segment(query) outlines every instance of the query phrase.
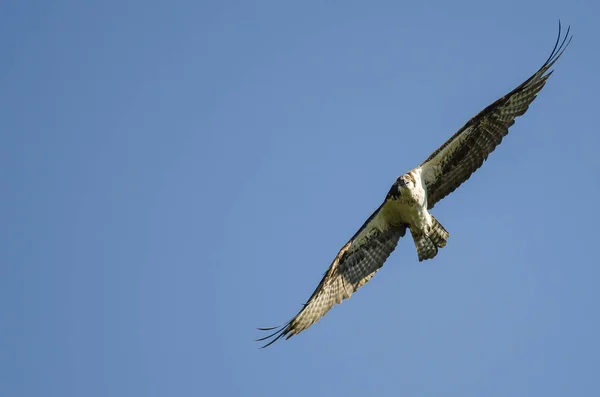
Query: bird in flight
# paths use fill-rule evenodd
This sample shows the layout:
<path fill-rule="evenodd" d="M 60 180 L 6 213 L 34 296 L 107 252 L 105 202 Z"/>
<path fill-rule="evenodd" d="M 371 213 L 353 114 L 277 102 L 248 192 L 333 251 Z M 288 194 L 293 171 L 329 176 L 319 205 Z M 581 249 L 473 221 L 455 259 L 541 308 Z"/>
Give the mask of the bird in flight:
<path fill-rule="evenodd" d="M 420 261 L 431 259 L 446 245 L 449 233 L 429 211 L 442 199 L 454 191 L 474 173 L 501 142 L 517 117 L 525 113 L 552 73 L 550 69 L 560 57 L 572 39 L 569 27 L 561 42 L 561 27 L 560 22 L 558 36 L 552 52 L 545 62 L 534 74 L 513 90 L 487 107 L 469 121 L 419 166 L 400 176 L 391 187 L 383 202 L 349 241 L 340 250 L 310 298 L 297 315 L 283 326 L 258 329 L 275 332 L 257 341 L 267 341 L 263 349 L 283 337 L 288 338 L 306 329 L 323 317 L 333 306 L 349 298 L 359 288 L 369 281 L 381 267 L 395 248 L 399 240 L 409 228 Z"/>

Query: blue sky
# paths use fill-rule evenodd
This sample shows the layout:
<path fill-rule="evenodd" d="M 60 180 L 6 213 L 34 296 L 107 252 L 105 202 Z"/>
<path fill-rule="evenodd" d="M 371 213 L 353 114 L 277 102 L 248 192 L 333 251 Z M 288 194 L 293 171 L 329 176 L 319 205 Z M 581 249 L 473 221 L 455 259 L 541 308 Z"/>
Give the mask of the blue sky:
<path fill-rule="evenodd" d="M 600 343 L 598 233 L 600 186 L 597 122 L 600 60 L 598 48 L 600 5 L 591 1 L 424 2 L 148 1 L 53 1 L 3 2 L 0 14 L 0 265 L 0 395 L 5 396 L 342 396 L 590 396 L 599 394 Z M 523 81 L 543 63 L 554 45 L 559 17 L 576 35 L 538 99 L 480 171 L 432 211 L 452 236 L 435 260 L 419 263 L 411 239 L 403 239 L 380 273 L 367 285 L 306 332 L 259 351 L 257 327 L 278 325 L 294 315 L 312 292 L 339 249 L 379 204 L 397 176 L 419 164 L 472 116 Z"/>

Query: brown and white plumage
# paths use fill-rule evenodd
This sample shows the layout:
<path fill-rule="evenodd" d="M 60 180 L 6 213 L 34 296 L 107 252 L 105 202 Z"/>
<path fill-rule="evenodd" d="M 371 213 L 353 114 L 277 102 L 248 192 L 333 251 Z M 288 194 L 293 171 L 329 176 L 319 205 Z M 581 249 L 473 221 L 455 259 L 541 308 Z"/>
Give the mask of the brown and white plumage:
<path fill-rule="evenodd" d="M 550 69 L 560 57 L 570 42 L 569 29 L 561 42 L 561 28 L 559 22 L 559 34 L 552 52 L 540 69 L 516 88 L 486 108 L 470 120 L 443 145 L 418 167 L 399 177 L 392 187 L 381 205 L 338 253 L 316 289 L 298 314 L 283 326 L 260 329 L 274 332 L 258 341 L 270 340 L 263 348 L 283 337 L 288 338 L 308 328 L 322 317 L 335 305 L 350 297 L 354 292 L 372 278 L 372 276 L 381 268 L 409 227 L 420 261 L 436 257 L 439 248 L 443 248 L 449 235 L 445 229 L 428 211 L 438 202 L 456 189 L 474 173 L 501 142 L 517 117 L 524 114 L 552 73 Z"/>

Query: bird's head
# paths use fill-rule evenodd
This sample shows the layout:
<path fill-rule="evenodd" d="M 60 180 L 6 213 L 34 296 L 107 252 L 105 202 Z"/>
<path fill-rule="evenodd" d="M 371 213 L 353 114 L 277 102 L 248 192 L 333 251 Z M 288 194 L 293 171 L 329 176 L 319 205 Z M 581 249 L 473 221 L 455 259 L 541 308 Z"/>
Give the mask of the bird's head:
<path fill-rule="evenodd" d="M 391 189 L 388 195 L 393 198 L 396 198 L 401 196 L 406 192 L 411 190 L 415 188 L 416 182 L 414 176 L 408 173 L 399 177 L 394 184 Z"/>
<path fill-rule="evenodd" d="M 415 186 L 415 180 L 413 176 L 409 173 L 408 173 L 399 177 L 397 181 L 398 187 L 398 189 L 413 189 Z"/>

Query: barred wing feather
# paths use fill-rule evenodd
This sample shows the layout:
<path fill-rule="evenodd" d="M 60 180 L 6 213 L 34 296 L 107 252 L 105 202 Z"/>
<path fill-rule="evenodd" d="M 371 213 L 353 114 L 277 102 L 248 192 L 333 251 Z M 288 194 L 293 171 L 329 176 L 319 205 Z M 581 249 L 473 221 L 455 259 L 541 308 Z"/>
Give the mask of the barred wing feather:
<path fill-rule="evenodd" d="M 513 125 L 517 117 L 523 115 L 545 84 L 552 71 L 548 71 L 560 57 L 570 42 L 569 28 L 561 43 L 561 32 L 559 23 L 559 34 L 554 48 L 549 57 L 539 70 L 512 91 L 486 108 L 470 120 L 442 146 L 437 150 L 420 166 L 427 189 L 428 203 L 428 209 L 433 208 L 435 204 L 452 192 L 468 179 L 483 163 L 508 133 L 509 127 Z"/>
<path fill-rule="evenodd" d="M 406 226 L 391 226 L 385 220 L 381 211 L 382 205 L 365 223 L 343 248 L 338 253 L 316 289 L 298 314 L 283 326 L 270 328 L 259 328 L 264 331 L 275 330 L 272 334 L 257 340 L 262 341 L 271 339 L 264 347 L 268 346 L 284 336 L 288 338 L 306 329 L 323 317 L 333 306 L 351 297 L 353 293 L 370 280 L 381 267 L 395 248 L 400 238 L 404 236 L 406 231 Z"/>

